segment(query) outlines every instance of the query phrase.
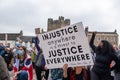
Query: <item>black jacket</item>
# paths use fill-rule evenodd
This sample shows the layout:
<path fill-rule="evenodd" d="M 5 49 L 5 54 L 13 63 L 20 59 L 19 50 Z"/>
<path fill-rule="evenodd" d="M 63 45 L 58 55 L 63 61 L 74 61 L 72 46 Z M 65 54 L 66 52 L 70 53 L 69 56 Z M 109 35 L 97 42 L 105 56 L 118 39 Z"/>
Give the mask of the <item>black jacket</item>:
<path fill-rule="evenodd" d="M 111 61 L 114 60 L 116 64 L 115 68 L 116 67 L 119 67 L 120 65 L 119 61 L 116 55 L 115 56 L 115 51 L 113 50 L 111 45 L 108 45 L 107 41 L 105 41 L 104 46 L 104 48 L 103 46 L 104 50 L 99 51 L 98 46 L 97 48 L 94 44 L 95 35 L 93 33 L 91 40 L 90 41 L 90 45 L 94 52 L 96 53 L 95 62 L 92 70 L 96 72 L 104 74 L 105 73 L 110 73 L 111 69 L 110 68 Z M 110 50 L 107 49 L 110 48 Z"/>
<path fill-rule="evenodd" d="M 13 57 L 13 56 L 12 52 L 7 53 L 7 51 L 5 51 L 5 52 L 2 56 L 7 64 L 8 65 L 9 65 Z"/>

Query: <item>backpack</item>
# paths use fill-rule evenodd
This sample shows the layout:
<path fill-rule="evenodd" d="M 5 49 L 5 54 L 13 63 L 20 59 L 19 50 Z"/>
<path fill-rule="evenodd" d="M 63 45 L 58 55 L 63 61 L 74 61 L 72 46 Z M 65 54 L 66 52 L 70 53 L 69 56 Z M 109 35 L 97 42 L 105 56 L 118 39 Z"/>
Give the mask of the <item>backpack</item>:
<path fill-rule="evenodd" d="M 35 65 L 38 67 L 44 67 L 45 65 L 45 61 L 44 56 L 41 52 L 39 55 L 38 53 L 38 58 L 36 60 Z"/>

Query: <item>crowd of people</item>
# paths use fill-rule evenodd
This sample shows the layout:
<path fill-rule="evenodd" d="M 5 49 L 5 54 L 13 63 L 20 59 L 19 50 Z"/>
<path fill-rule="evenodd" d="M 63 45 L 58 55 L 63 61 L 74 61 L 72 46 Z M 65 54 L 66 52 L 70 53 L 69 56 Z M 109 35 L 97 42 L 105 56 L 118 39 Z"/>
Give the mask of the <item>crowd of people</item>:
<path fill-rule="evenodd" d="M 32 48 L 27 48 L 27 47 L 22 45 L 20 42 L 15 44 L 14 48 L 11 48 L 4 46 L 1 42 L 0 47 L 0 80 L 10 80 L 9 70 L 10 71 L 14 71 L 14 73 L 13 80 L 33 80 L 33 70 L 35 70 L 37 80 L 48 80 L 49 75 L 51 79 L 54 80 L 120 80 L 120 51 L 117 46 L 118 45 L 114 45 L 110 44 L 107 40 L 101 40 L 101 41 L 98 46 L 95 46 L 94 44 L 94 40 L 97 33 L 95 31 L 92 35 L 90 42 L 91 53 L 93 57 L 94 65 L 92 66 L 84 66 L 68 67 L 68 64 L 64 63 L 63 68 L 50 69 L 50 71 L 46 66 L 44 55 L 45 54 L 42 50 L 39 45 L 39 40 L 37 36 L 35 37 L 33 43 L 34 41 L 35 46 Z M 111 74 L 112 72 L 114 75 L 113 77 Z"/>

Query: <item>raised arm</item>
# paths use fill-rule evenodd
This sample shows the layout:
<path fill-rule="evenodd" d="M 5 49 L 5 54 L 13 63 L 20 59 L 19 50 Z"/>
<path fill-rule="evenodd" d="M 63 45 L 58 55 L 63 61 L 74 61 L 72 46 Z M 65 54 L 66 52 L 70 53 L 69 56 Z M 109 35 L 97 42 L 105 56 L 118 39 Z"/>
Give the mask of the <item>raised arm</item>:
<path fill-rule="evenodd" d="M 43 67 L 44 67 L 46 63 L 45 64 L 45 59 L 43 55 L 42 54 L 42 50 L 39 45 L 39 41 L 38 37 L 35 37 L 35 46 L 37 49 L 38 53 L 35 61 L 36 64 L 39 58 L 40 54 L 42 55 L 42 62 L 41 62 Z"/>
<path fill-rule="evenodd" d="M 90 42 L 90 46 L 93 50 L 95 53 L 96 47 L 94 44 L 94 40 L 96 35 L 96 33 L 95 31 L 92 35 Z"/>
<path fill-rule="evenodd" d="M 39 40 L 38 37 L 35 37 L 35 46 L 38 52 L 40 52 Z"/>

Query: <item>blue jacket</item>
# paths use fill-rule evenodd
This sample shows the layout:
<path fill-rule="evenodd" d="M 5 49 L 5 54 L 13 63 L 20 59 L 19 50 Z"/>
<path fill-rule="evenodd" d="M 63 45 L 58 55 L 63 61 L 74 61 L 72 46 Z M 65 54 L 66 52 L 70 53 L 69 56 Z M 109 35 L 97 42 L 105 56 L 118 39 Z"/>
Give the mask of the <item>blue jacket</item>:
<path fill-rule="evenodd" d="M 40 55 L 41 53 L 42 55 L 39 44 L 39 40 L 38 37 L 35 37 L 34 42 L 35 42 L 35 46 L 37 49 L 38 53 L 36 58 L 35 63 L 37 62 Z M 43 54 L 42 56 L 42 60 L 41 58 L 42 62 L 41 60 L 41 66 L 44 67 L 45 65 L 45 60 Z"/>

